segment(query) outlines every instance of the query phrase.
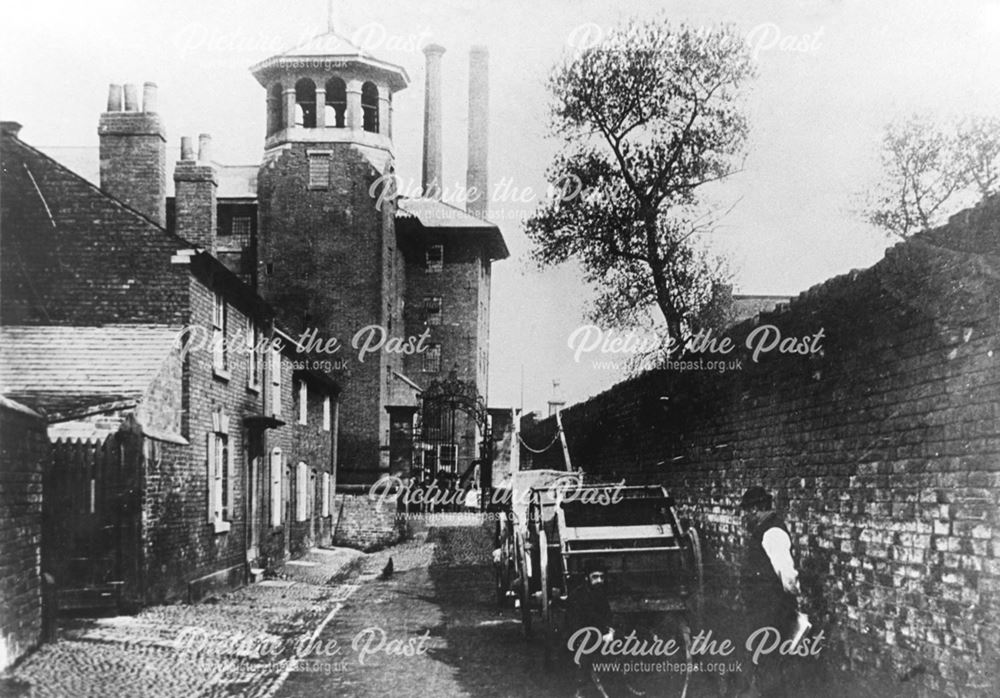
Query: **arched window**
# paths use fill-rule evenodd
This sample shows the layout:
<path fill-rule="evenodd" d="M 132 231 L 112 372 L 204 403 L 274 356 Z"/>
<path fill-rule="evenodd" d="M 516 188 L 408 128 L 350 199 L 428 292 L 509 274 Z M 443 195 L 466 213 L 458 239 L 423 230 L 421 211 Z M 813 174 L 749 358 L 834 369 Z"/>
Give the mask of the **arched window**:
<path fill-rule="evenodd" d="M 296 121 L 295 125 L 307 128 L 316 128 L 316 92 L 314 82 L 308 78 L 302 78 L 296 82 L 295 88 L 296 108 Z"/>
<path fill-rule="evenodd" d="M 346 92 L 346 84 L 340 77 L 333 77 L 326 82 L 326 86 L 325 125 L 343 129 L 345 125 L 345 114 L 347 105 Z"/>
<path fill-rule="evenodd" d="M 362 87 L 361 97 L 361 101 L 363 116 L 363 129 L 368 132 L 379 133 L 379 120 L 378 116 L 379 106 L 379 101 L 378 90 L 374 83 L 370 82 L 365 82 Z"/>
<path fill-rule="evenodd" d="M 283 95 L 283 88 L 280 83 L 276 83 L 269 89 L 267 100 L 267 135 L 271 135 L 284 128 Z"/>

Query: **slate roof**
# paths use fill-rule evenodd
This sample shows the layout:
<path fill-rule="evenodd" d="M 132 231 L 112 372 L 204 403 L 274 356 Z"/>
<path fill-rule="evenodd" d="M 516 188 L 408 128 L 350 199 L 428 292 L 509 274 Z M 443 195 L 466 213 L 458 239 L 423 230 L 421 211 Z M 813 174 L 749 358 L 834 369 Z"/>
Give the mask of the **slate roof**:
<path fill-rule="evenodd" d="M 239 165 L 229 165 L 213 161 L 218 179 L 217 198 L 222 199 L 256 199 L 259 164 Z M 37 149 L 60 163 L 95 186 L 99 186 L 100 178 L 100 159 L 98 146 L 51 146 L 39 145 Z M 175 196 L 175 184 L 172 176 L 174 164 L 180 157 L 180 148 L 167 148 L 167 197 Z"/>
<path fill-rule="evenodd" d="M 0 326 L 0 392 L 8 398 L 49 414 L 118 401 L 131 401 L 140 398 L 161 369 L 174 346 L 180 328 L 160 325 L 108 325 L 99 327 L 63 326 Z"/>
<path fill-rule="evenodd" d="M 321 61 L 352 63 L 383 71 L 391 81 L 394 90 L 404 89 L 409 83 L 408 72 L 401 66 L 378 59 L 343 35 L 331 30 L 317 35 L 298 45 L 258 63 L 251 68 L 251 72 L 262 84 L 266 83 L 268 74 L 275 69 L 288 68 L 293 70 L 308 67 L 318 68 L 322 67 Z M 312 59 L 312 63 L 302 65 L 303 59 Z"/>
<path fill-rule="evenodd" d="M 458 231 L 485 236 L 491 245 L 491 255 L 493 259 L 504 259 L 510 255 L 499 228 L 492 222 L 471 215 L 459 208 L 435 199 L 423 198 L 408 198 L 400 197 L 397 201 L 397 211 L 396 218 L 400 220 L 411 220 L 420 224 L 423 228 L 444 231 Z"/>
<path fill-rule="evenodd" d="M 41 325 L 176 324 L 188 322 L 190 272 L 196 272 L 202 280 L 227 293 L 230 300 L 244 310 L 271 316 L 271 311 L 251 287 L 208 253 L 196 254 L 191 267 L 170 262 L 179 250 L 193 248 L 191 243 L 99 189 L 96 184 L 5 130 L 0 155 L 2 170 L 2 215 L 3 235 L 0 242 L 0 320 L 9 325 Z"/>
<path fill-rule="evenodd" d="M 0 259 L 3 321 L 7 324 L 106 324 L 127 321 L 139 324 L 173 324 L 184 322 L 189 281 L 187 269 L 170 265 L 171 256 L 180 248 L 191 247 L 185 239 L 168 232 L 147 217 L 115 199 L 49 157 L 19 139 L 4 134 L 0 158 L 2 165 L 2 233 Z"/>

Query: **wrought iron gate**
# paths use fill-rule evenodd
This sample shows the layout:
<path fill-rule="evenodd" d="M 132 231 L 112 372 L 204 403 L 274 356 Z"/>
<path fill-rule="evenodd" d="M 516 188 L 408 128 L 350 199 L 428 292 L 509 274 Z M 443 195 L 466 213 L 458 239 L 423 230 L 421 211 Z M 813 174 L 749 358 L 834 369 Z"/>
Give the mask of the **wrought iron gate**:
<path fill-rule="evenodd" d="M 486 406 L 473 383 L 459 380 L 453 371 L 447 380 L 433 382 L 422 394 L 413 437 L 414 460 L 413 465 L 418 477 L 426 479 L 445 478 L 454 480 L 459 487 L 473 485 L 476 467 L 482 465 L 479 469 L 479 487 L 486 493 L 492 485 L 492 443 Z"/>

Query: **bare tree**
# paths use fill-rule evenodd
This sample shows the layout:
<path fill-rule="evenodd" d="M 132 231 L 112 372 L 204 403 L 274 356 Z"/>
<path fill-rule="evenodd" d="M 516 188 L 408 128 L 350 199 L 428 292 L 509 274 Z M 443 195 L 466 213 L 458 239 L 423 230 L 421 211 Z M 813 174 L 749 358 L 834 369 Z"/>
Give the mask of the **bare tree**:
<path fill-rule="evenodd" d="M 599 286 L 593 317 L 617 326 L 651 317 L 658 307 L 670 336 L 680 338 L 703 305 L 718 294 L 715 285 L 724 282 L 717 261 L 699 249 L 692 237 L 711 229 L 719 216 L 705 213 L 697 192 L 702 185 L 722 179 L 739 169 L 748 127 L 739 102 L 741 89 L 754 73 L 745 43 L 730 26 L 704 31 L 672 26 L 666 21 L 637 22 L 633 19 L 608 35 L 602 43 L 571 56 L 555 67 L 548 82 L 553 98 L 551 131 L 565 142 L 546 174 L 559 193 L 545 201 L 527 222 L 526 232 L 535 245 L 534 255 L 541 265 L 555 265 L 574 258 L 582 264 L 587 280 Z"/>
<path fill-rule="evenodd" d="M 886 126 L 881 147 L 882 170 L 878 184 L 867 194 L 863 214 L 869 222 L 889 233 L 904 238 L 943 223 L 948 215 L 977 198 L 988 196 L 996 191 L 1000 182 L 998 159 L 1000 155 L 1000 120 L 990 117 L 967 117 L 950 125 L 942 125 L 925 116 L 913 116 Z"/>

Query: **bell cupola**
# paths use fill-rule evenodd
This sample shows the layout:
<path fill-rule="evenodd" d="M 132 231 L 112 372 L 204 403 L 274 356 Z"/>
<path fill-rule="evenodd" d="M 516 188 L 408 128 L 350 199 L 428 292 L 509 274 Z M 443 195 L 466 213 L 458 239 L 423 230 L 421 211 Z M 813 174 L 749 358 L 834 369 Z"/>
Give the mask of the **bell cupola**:
<path fill-rule="evenodd" d="M 408 85 L 409 78 L 404 68 L 376 58 L 331 29 L 301 45 L 265 60 L 251 68 L 252 74 L 266 90 L 267 120 L 265 150 L 296 142 L 345 142 L 392 151 L 392 95 Z"/>

